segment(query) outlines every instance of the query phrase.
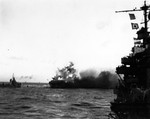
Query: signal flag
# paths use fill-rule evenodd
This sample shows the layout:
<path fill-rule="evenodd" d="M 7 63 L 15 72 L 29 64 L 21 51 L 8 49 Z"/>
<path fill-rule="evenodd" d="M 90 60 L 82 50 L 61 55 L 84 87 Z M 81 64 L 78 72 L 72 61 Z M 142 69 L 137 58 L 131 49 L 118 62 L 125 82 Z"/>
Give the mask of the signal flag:
<path fill-rule="evenodd" d="M 133 14 L 131 14 L 129 13 L 130 20 L 132 20 L 136 19 L 135 15 Z"/>
<path fill-rule="evenodd" d="M 138 23 L 131 23 L 132 29 L 138 29 L 139 27 Z"/>

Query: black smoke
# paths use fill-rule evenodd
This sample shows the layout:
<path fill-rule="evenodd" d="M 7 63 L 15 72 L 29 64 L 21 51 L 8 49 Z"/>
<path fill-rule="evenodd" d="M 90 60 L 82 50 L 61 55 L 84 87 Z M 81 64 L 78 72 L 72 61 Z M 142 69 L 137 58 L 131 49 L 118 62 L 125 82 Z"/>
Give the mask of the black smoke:
<path fill-rule="evenodd" d="M 55 75 L 57 76 L 54 76 L 53 80 L 49 82 L 49 83 L 51 87 L 62 88 L 96 88 L 107 89 L 114 88 L 117 84 L 118 86 L 118 78 L 117 74 L 113 73 L 110 71 L 102 71 L 99 73 L 96 71 L 92 69 L 84 70 L 86 71 L 81 71 L 79 74 L 79 76 L 77 76 L 76 71 L 73 66 L 74 65 L 71 61 L 70 65 L 67 66 L 63 68 L 58 70 L 58 74 Z M 73 77 L 70 77 L 69 76 L 71 73 Z M 69 79 L 71 78 L 71 80 Z"/>
<path fill-rule="evenodd" d="M 79 73 L 81 78 L 86 77 L 92 77 L 90 76 L 94 77 L 97 77 L 98 75 L 97 71 L 93 69 L 90 69 L 82 71 Z"/>
<path fill-rule="evenodd" d="M 98 88 L 107 89 L 114 88 L 118 83 L 118 76 L 116 74 L 109 71 L 103 71 L 98 74 L 98 76 L 96 76 L 97 73 L 92 70 L 91 71 L 89 70 L 85 70 L 87 71 L 80 72 L 80 77 L 79 79 L 75 79 L 74 82 L 77 87 L 82 88 Z"/>

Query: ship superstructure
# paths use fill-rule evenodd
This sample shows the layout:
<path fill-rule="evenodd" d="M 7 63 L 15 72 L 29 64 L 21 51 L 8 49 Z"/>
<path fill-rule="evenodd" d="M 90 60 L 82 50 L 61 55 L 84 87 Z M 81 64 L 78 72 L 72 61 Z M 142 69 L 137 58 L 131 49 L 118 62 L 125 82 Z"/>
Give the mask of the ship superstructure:
<path fill-rule="evenodd" d="M 118 110 L 123 109 L 123 110 L 127 109 L 131 109 L 131 105 L 133 109 L 134 108 L 138 108 L 136 107 L 139 106 L 143 108 L 145 108 L 145 105 L 150 103 L 147 98 L 149 98 L 150 100 L 150 97 L 145 97 L 148 96 L 144 93 L 148 91 L 150 95 L 149 87 L 150 89 L 150 33 L 148 30 L 148 22 L 150 19 L 150 6 L 147 5 L 145 1 L 143 6 L 139 9 L 127 10 L 121 11 L 117 11 L 117 13 L 120 12 L 126 12 L 143 11 L 144 18 L 143 27 L 140 28 L 137 32 L 137 38 L 135 38 L 133 39 L 139 42 L 132 47 L 132 53 L 125 57 L 121 58 L 121 61 L 122 65 L 117 67 L 116 70 L 117 75 L 118 73 L 119 79 L 119 84 L 114 91 L 117 96 L 117 98 L 111 104 L 111 109 L 114 110 Z"/>
<path fill-rule="evenodd" d="M 77 86 L 74 84 L 74 80 L 77 79 L 77 72 L 75 68 L 74 69 L 74 65 L 73 62 L 69 62 L 71 63 L 67 66 L 61 69 L 58 69 L 58 70 L 55 76 L 51 79 L 54 79 L 50 81 L 49 84 L 51 88 L 74 88 Z"/>

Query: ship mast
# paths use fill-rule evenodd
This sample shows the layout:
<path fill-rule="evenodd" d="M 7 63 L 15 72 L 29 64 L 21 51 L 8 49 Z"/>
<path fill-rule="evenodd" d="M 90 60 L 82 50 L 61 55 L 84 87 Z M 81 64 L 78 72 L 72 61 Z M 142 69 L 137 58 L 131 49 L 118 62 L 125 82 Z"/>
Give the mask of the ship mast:
<path fill-rule="evenodd" d="M 148 22 L 147 15 L 148 17 L 147 13 L 149 12 L 147 12 L 149 9 L 149 5 L 148 7 L 145 0 L 144 2 L 144 7 L 143 5 L 140 9 L 136 9 L 136 8 L 132 10 L 126 10 L 120 11 L 116 11 L 116 13 L 125 12 L 132 12 L 139 11 L 143 11 L 144 19 L 144 32 L 143 45 L 145 48 L 146 42 L 146 40 L 148 36 L 148 25 L 147 24 Z"/>
<path fill-rule="evenodd" d="M 138 9 L 136 8 L 132 10 L 115 11 L 117 12 L 115 13 L 124 12 L 130 12 L 139 11 L 143 11 L 144 20 L 143 25 L 143 27 L 138 30 L 137 33 L 137 38 L 134 39 L 141 42 L 139 43 L 141 44 L 135 45 L 132 49 L 132 54 L 126 57 L 123 57 L 121 60 L 122 65 L 116 68 L 116 73 L 119 74 L 123 74 L 124 76 L 124 78 L 123 78 L 126 83 L 127 84 L 131 84 L 132 81 L 137 83 L 140 87 L 149 88 L 150 88 L 150 36 L 148 30 L 148 22 L 150 19 L 150 5 L 149 7 L 146 3 L 146 1 L 144 1 L 144 5 Z"/>
<path fill-rule="evenodd" d="M 147 21 L 148 23 L 147 16 L 147 11 L 149 8 L 150 7 L 146 5 L 146 1 L 144 1 L 144 5 L 145 6 L 141 7 L 141 11 L 142 9 L 144 13 L 144 24 L 145 28 L 144 26 L 145 30 L 144 36 L 145 34 L 143 41 L 143 45 L 145 48 L 146 43 L 147 44 L 146 40 L 148 36 L 148 30 Z"/>
<path fill-rule="evenodd" d="M 146 5 L 146 1 L 144 1 L 144 6 L 142 8 L 141 6 L 141 10 L 145 11 L 144 12 L 144 23 L 146 32 L 146 34 L 148 29 L 147 26 L 147 21 L 148 23 L 147 16 L 147 11 L 149 7 Z"/>

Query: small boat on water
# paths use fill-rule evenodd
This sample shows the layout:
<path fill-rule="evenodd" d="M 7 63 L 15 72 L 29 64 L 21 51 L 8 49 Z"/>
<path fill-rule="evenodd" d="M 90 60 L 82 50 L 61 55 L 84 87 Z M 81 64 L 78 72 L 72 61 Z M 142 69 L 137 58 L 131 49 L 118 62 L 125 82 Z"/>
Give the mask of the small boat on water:
<path fill-rule="evenodd" d="M 14 76 L 14 73 L 11 80 L 10 78 L 10 82 L 4 82 L 0 83 L 0 88 L 20 88 L 21 87 L 21 83 L 17 82 Z"/>

